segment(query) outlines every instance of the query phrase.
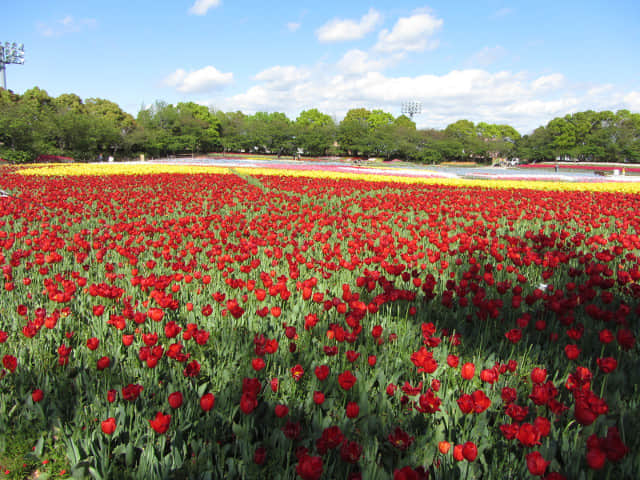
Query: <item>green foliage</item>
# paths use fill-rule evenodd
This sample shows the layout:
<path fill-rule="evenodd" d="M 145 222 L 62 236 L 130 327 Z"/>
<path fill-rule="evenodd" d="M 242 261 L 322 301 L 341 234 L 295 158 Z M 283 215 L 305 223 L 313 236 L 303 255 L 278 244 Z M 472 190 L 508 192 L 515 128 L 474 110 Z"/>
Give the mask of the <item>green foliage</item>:
<path fill-rule="evenodd" d="M 332 147 L 334 141 L 336 136 L 336 125 L 332 118 L 328 115 L 321 113 L 315 108 L 301 112 L 294 124 L 295 140 L 295 144 L 296 148 L 301 148 L 305 155 L 313 155 L 317 156 L 326 155 Z"/>
<path fill-rule="evenodd" d="M 294 130 L 291 122 L 284 113 L 278 112 L 269 113 L 265 112 L 259 112 L 247 118 L 248 132 L 247 140 L 249 140 L 247 147 L 254 152 L 263 153 L 285 154 L 289 155 L 293 153 L 294 146 L 293 145 Z"/>
<path fill-rule="evenodd" d="M 4 148 L 0 148 L 0 159 L 16 164 L 27 163 L 34 160 L 35 156 L 30 152 L 19 150 L 13 150 Z"/>
<path fill-rule="evenodd" d="M 518 140 L 515 147 L 516 155 L 533 161 L 552 160 L 560 158 L 584 161 L 640 162 L 640 114 L 622 110 L 614 113 L 610 111 L 595 112 L 590 110 L 555 118 L 546 125 L 535 130 L 531 135 L 525 136 Z"/>
<path fill-rule="evenodd" d="M 136 157 L 139 152 L 152 157 L 204 153 L 215 151 L 320 156 L 334 154 L 399 158 L 426 163 L 437 163 L 444 160 L 488 162 L 493 159 L 518 157 L 526 161 L 553 160 L 560 157 L 580 161 L 604 161 L 640 163 L 640 114 L 626 110 L 597 112 L 590 110 L 555 118 L 524 137 L 511 126 L 459 119 L 441 131 L 427 130 L 417 131 L 415 122 L 403 115 L 398 117 L 379 109 L 356 108 L 349 110 L 339 125 L 331 117 L 315 108 L 302 111 L 294 122 L 281 112 L 258 112 L 250 116 L 240 112 L 222 112 L 191 102 L 182 102 L 175 105 L 160 101 L 140 110 L 135 119 L 113 102 L 98 98 L 83 99 L 70 92 L 51 98 L 45 90 L 35 87 L 19 95 L 0 89 L 0 147 L 4 158 L 17 163 L 29 161 L 42 154 L 64 155 L 80 160 L 95 160 L 101 156 Z"/>
<path fill-rule="evenodd" d="M 301 127 L 321 127 L 334 126 L 334 121 L 329 115 L 321 113 L 316 108 L 308 110 L 302 111 L 296 120 L 296 124 Z"/>
<path fill-rule="evenodd" d="M 404 115 L 401 115 L 394 120 L 394 125 L 399 128 L 405 129 L 408 131 L 414 131 L 416 130 L 416 126 L 415 122 L 408 117 Z"/>
<path fill-rule="evenodd" d="M 215 112 L 215 114 L 220 124 L 221 138 L 221 143 L 225 152 L 238 152 L 243 150 L 245 139 L 247 134 L 246 115 L 239 111 L 226 113 L 219 111 Z"/>
<path fill-rule="evenodd" d="M 339 126 L 337 138 L 341 152 L 348 155 L 360 155 L 367 156 L 371 152 L 369 122 L 370 111 L 361 108 L 349 110 Z"/>
<path fill-rule="evenodd" d="M 373 131 L 389 126 L 393 124 L 395 120 L 393 116 L 389 113 L 385 112 L 381 110 L 373 110 L 368 117 L 369 128 Z"/>
<path fill-rule="evenodd" d="M 144 151 L 153 156 L 162 156 L 188 153 L 205 152 L 218 149 L 221 145 L 220 137 L 221 125 L 221 120 L 206 107 L 192 102 L 179 103 L 175 106 L 158 101 L 147 109 L 140 109 L 137 120 L 137 127 L 140 131 L 136 133 L 137 145 L 139 149 Z"/>

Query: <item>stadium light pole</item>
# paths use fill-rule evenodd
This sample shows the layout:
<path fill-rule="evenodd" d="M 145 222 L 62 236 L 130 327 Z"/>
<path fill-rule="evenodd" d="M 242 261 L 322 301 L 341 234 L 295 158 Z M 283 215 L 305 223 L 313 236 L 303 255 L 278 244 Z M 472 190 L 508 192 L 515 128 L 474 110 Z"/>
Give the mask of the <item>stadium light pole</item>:
<path fill-rule="evenodd" d="M 409 116 L 410 119 L 413 119 L 413 116 L 422 112 L 422 106 L 421 102 L 417 101 L 407 101 L 402 103 L 401 110 L 401 114 Z"/>
<path fill-rule="evenodd" d="M 0 69 L 2 73 L 1 77 L 2 79 L 2 88 L 6 89 L 6 64 L 24 64 L 24 45 L 15 43 L 5 42 L 4 44 L 0 43 Z"/>

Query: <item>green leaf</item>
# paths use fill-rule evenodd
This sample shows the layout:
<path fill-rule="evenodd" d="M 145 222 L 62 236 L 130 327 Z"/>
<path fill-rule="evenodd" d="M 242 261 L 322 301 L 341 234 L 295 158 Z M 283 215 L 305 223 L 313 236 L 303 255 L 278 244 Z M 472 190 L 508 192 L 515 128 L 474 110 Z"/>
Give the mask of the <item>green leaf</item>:
<path fill-rule="evenodd" d="M 126 445 L 125 454 L 125 461 L 128 467 L 129 466 L 133 466 L 135 457 L 135 450 L 134 446 L 131 442 Z"/>
<path fill-rule="evenodd" d="M 103 477 L 102 476 L 95 468 L 91 467 L 89 467 L 89 472 L 94 479 L 98 480 L 102 480 Z"/>
<path fill-rule="evenodd" d="M 198 387 L 197 392 L 199 397 L 202 397 L 207 391 L 209 385 L 208 382 L 206 382 L 204 383 Z"/>
<path fill-rule="evenodd" d="M 42 457 L 44 448 L 44 436 L 40 436 L 40 437 L 36 443 L 36 444 L 33 451 L 36 456 L 38 457 Z"/>

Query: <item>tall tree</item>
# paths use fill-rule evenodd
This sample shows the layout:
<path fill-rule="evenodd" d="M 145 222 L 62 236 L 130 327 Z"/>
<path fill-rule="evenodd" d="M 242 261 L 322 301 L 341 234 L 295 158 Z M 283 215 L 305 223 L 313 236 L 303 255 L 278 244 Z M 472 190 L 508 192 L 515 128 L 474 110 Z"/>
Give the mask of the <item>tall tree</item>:
<path fill-rule="evenodd" d="M 575 125 L 566 118 L 555 118 L 547 124 L 546 129 L 550 136 L 551 142 L 551 147 L 555 156 L 564 159 L 569 157 L 572 150 L 576 145 L 576 130 Z"/>
<path fill-rule="evenodd" d="M 512 156 L 516 141 L 520 138 L 520 134 L 512 126 L 501 124 L 488 124 L 484 122 L 480 122 L 475 126 L 476 133 L 479 138 L 485 142 L 487 153 L 492 159 L 499 158 L 508 158 Z"/>
<path fill-rule="evenodd" d="M 259 152 L 274 153 L 278 154 L 291 153 L 293 146 L 293 138 L 294 134 L 292 129 L 291 122 L 284 113 L 276 112 L 272 113 L 262 112 L 258 112 L 247 119 L 247 139 L 249 150 Z"/>
<path fill-rule="evenodd" d="M 336 129 L 335 123 L 329 115 L 319 112 L 316 108 L 308 110 L 302 111 L 295 121 L 295 145 L 303 150 L 305 154 L 312 155 L 326 155 L 331 148 L 335 139 Z"/>
<path fill-rule="evenodd" d="M 220 137 L 221 124 L 218 118 L 210 111 L 208 107 L 191 102 L 177 104 L 176 108 L 179 114 L 179 129 L 184 135 L 188 131 L 193 138 L 192 151 L 195 150 L 204 152 L 219 148 L 221 146 Z"/>
<path fill-rule="evenodd" d="M 515 146 L 514 155 L 524 160 L 536 162 L 542 161 L 553 160 L 554 156 L 551 144 L 551 136 L 547 129 L 543 126 L 540 126 L 529 135 L 526 135 L 517 140 Z"/>
<path fill-rule="evenodd" d="M 401 115 L 394 119 L 393 125 L 394 147 L 395 153 L 399 158 L 408 159 L 415 150 L 416 152 L 416 145 L 418 141 L 416 133 L 416 124 L 411 119 L 404 115 Z"/>
<path fill-rule="evenodd" d="M 632 113 L 627 110 L 619 110 L 616 114 L 616 127 L 617 133 L 616 140 L 620 157 L 624 161 L 636 163 L 640 163 L 640 113 Z"/>
<path fill-rule="evenodd" d="M 85 101 L 85 107 L 88 114 L 91 119 L 92 127 L 95 138 L 97 153 L 110 152 L 115 155 L 121 149 L 125 149 L 127 154 L 131 154 L 131 147 L 134 142 L 128 141 L 127 137 L 132 134 L 136 127 L 135 119 L 129 114 L 125 112 L 115 103 L 105 99 L 97 98 L 90 98 Z"/>
<path fill-rule="evenodd" d="M 38 119 L 31 106 L 20 101 L 20 97 L 0 88 L 0 158 L 8 160 L 13 162 L 20 163 L 34 159 L 37 153 L 34 147 L 34 142 L 40 130 Z"/>
<path fill-rule="evenodd" d="M 473 122 L 465 119 L 461 119 L 447 126 L 444 131 L 445 135 L 448 139 L 447 151 L 446 158 L 458 159 L 460 160 L 472 158 L 477 159 L 485 159 L 488 155 L 487 147 L 484 141 L 479 135 Z M 452 157 L 458 150 L 457 144 L 462 144 L 462 151 L 460 156 Z"/>
<path fill-rule="evenodd" d="M 220 124 L 220 141 L 225 152 L 238 152 L 243 151 L 246 147 L 246 138 L 248 134 L 247 116 L 240 111 L 224 113 L 218 110 L 215 114 Z"/>
<path fill-rule="evenodd" d="M 371 144 L 369 123 L 369 119 L 371 112 L 363 108 L 349 110 L 342 121 L 340 123 L 337 136 L 340 150 L 344 153 L 352 155 L 368 155 L 371 151 Z"/>

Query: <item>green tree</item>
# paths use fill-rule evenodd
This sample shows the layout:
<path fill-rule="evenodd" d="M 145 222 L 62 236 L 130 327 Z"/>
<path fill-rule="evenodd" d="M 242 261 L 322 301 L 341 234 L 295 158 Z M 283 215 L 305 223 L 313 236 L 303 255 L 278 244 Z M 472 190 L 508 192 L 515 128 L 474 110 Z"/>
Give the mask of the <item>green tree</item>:
<path fill-rule="evenodd" d="M 540 126 L 529 135 L 526 135 L 517 140 L 515 146 L 513 154 L 518 157 L 526 161 L 537 162 L 551 160 L 553 160 L 554 156 L 551 145 L 551 137 L 545 126 Z"/>
<path fill-rule="evenodd" d="M 247 127 L 246 146 L 249 151 L 283 154 L 292 152 L 294 131 L 291 122 L 284 113 L 276 112 L 272 113 L 262 112 L 259 112 L 247 118 Z"/>
<path fill-rule="evenodd" d="M 179 135 L 186 136 L 185 143 L 190 143 L 192 151 L 199 151 L 204 152 L 213 150 L 221 147 L 220 135 L 221 125 L 219 119 L 205 106 L 194 103 L 195 102 L 177 103 L 178 121 L 177 129 Z"/>
<path fill-rule="evenodd" d="M 295 120 L 296 124 L 302 127 L 321 127 L 334 125 L 335 123 L 329 115 L 322 113 L 317 109 L 313 108 L 314 109 L 306 110 L 302 111 L 299 115 Z"/>
<path fill-rule="evenodd" d="M 31 135 L 31 144 L 30 149 L 36 156 L 42 154 L 62 154 L 65 152 L 60 152 L 56 150 L 55 139 L 56 129 L 53 117 L 55 113 L 55 109 L 53 105 L 53 100 L 46 91 L 36 87 L 34 87 L 24 92 L 20 98 L 19 102 L 27 119 L 28 124 L 32 130 Z"/>
<path fill-rule="evenodd" d="M 396 135 L 395 118 L 390 113 L 379 110 L 372 110 L 368 117 L 369 133 L 369 144 L 371 154 L 389 159 L 397 154 L 398 150 L 398 144 Z"/>
<path fill-rule="evenodd" d="M 52 113 L 54 109 L 53 104 L 53 100 L 46 91 L 36 87 L 34 87 L 24 92 L 20 99 L 20 102 L 30 107 L 35 114 L 40 115 L 47 115 Z"/>
<path fill-rule="evenodd" d="M 247 133 L 247 116 L 240 111 L 224 113 L 221 111 L 214 112 L 220 124 L 220 141 L 224 152 L 239 152 L 245 149 Z"/>
<path fill-rule="evenodd" d="M 144 151 L 153 156 L 164 156 L 168 154 L 175 154 L 184 150 L 185 146 L 182 142 L 174 142 L 174 132 L 177 128 L 178 118 L 178 111 L 171 105 L 161 101 L 156 101 L 153 105 L 140 110 L 137 117 L 137 122 L 142 131 L 143 142 L 142 147 Z"/>
<path fill-rule="evenodd" d="M 417 139 L 416 124 L 411 119 L 404 115 L 402 115 L 394 119 L 393 125 L 394 135 L 394 144 L 395 154 L 402 159 L 409 159 L 416 150 Z"/>
<path fill-rule="evenodd" d="M 416 130 L 416 126 L 415 122 L 405 115 L 401 115 L 394 119 L 393 123 L 396 128 L 400 128 L 415 132 Z"/>
<path fill-rule="evenodd" d="M 328 151 L 332 148 L 336 133 L 336 124 L 329 115 L 319 112 L 316 108 L 308 110 L 302 111 L 295 121 L 295 145 L 303 150 L 307 155 L 326 155 Z"/>
<path fill-rule="evenodd" d="M 450 124 L 446 127 L 444 131 L 447 136 L 451 138 L 455 138 L 464 143 L 468 139 L 477 136 L 476 130 L 475 126 L 473 122 L 465 119 L 462 119 Z"/>
<path fill-rule="evenodd" d="M 35 126 L 37 118 L 30 106 L 20 101 L 20 97 L 0 88 L 0 157 L 13 162 L 20 163 L 34 159 L 36 155 L 34 148 L 34 140 L 37 134 Z"/>
<path fill-rule="evenodd" d="M 424 129 L 416 132 L 414 137 L 415 141 L 415 149 L 409 155 L 409 159 L 420 163 L 435 164 L 440 162 L 445 159 L 445 149 L 448 148 L 442 144 L 449 141 L 445 136 L 444 132 L 431 129 Z M 462 155 L 462 146 L 459 142 L 456 149 L 454 145 L 455 155 Z M 452 152 L 447 152 L 450 156 Z"/>
<path fill-rule="evenodd" d="M 452 159 L 463 160 L 471 158 L 478 160 L 484 160 L 488 158 L 488 149 L 483 139 L 479 135 L 473 122 L 463 119 L 455 122 L 447 126 L 444 131 L 448 141 L 445 146 L 443 143 L 443 151 L 445 158 Z M 459 144 L 463 147 L 460 155 L 457 155 Z"/>
<path fill-rule="evenodd" d="M 576 127 L 566 118 L 555 118 L 547 124 L 546 129 L 550 137 L 551 147 L 555 157 L 559 157 L 563 159 L 570 157 L 570 152 L 576 147 Z"/>
<path fill-rule="evenodd" d="M 292 122 L 284 113 L 278 112 L 272 112 L 268 118 L 268 137 L 270 141 L 268 148 L 272 153 L 276 153 L 279 155 L 290 155 L 294 153 L 294 142 L 295 130 Z"/>
<path fill-rule="evenodd" d="M 395 120 L 393 116 L 389 113 L 381 110 L 374 110 L 370 112 L 367 118 L 369 126 L 370 131 L 374 131 L 380 128 L 389 126 L 394 124 Z"/>
<path fill-rule="evenodd" d="M 476 125 L 476 134 L 481 140 L 485 142 L 486 150 L 488 156 L 493 159 L 498 158 L 509 158 L 513 156 L 515 142 L 520 138 L 520 134 L 512 126 L 501 124 L 489 124 L 481 122 Z"/>
<path fill-rule="evenodd" d="M 616 141 L 618 145 L 619 156 L 621 160 L 636 163 L 640 163 L 640 113 L 632 113 L 627 110 L 619 110 L 616 114 L 616 124 L 617 134 Z"/>
<path fill-rule="evenodd" d="M 145 151 L 154 156 L 158 155 L 177 154 L 187 152 L 192 153 L 210 151 L 221 147 L 220 136 L 221 124 L 219 118 L 206 107 L 192 102 L 179 103 L 175 106 L 158 101 L 146 109 L 141 109 L 138 114 L 137 122 L 141 131 L 135 132 L 136 142 L 142 141 L 142 146 Z"/>
<path fill-rule="evenodd" d="M 85 105 L 86 110 L 91 120 L 92 129 L 95 139 L 97 154 L 109 151 L 114 155 L 121 149 L 127 154 L 131 154 L 133 143 L 126 138 L 132 134 L 137 127 L 135 120 L 131 115 L 125 112 L 115 103 L 108 100 L 97 98 L 91 98 L 86 100 Z"/>
<path fill-rule="evenodd" d="M 67 110 L 63 108 L 52 115 L 53 128 L 53 137 L 57 151 L 55 153 L 71 156 L 75 158 L 85 160 L 89 159 L 93 156 L 96 149 L 92 136 L 92 126 L 87 115 L 76 111 L 72 109 Z"/>
<path fill-rule="evenodd" d="M 87 112 L 86 108 L 82 100 L 78 95 L 74 94 L 70 94 L 62 94 L 52 99 L 52 104 L 54 108 L 57 112 L 72 112 L 78 114 L 86 114 Z"/>
<path fill-rule="evenodd" d="M 364 108 L 350 109 L 340 123 L 337 136 L 340 150 L 344 153 L 350 155 L 368 155 L 371 151 L 371 144 L 369 122 L 369 117 L 372 113 Z"/>

